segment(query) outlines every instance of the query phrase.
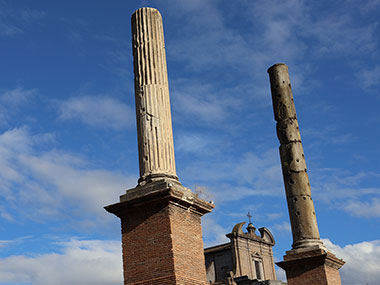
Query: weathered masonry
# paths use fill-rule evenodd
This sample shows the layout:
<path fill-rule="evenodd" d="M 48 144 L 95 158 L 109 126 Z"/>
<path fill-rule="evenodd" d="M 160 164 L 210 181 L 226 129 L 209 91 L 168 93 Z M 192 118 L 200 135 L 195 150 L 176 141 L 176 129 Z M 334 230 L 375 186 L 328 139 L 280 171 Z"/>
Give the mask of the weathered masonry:
<path fill-rule="evenodd" d="M 268 229 L 262 228 L 258 237 L 255 233 L 255 229 L 251 223 L 247 227 L 248 233 L 243 233 L 242 224 L 236 225 L 229 237 L 232 242 L 228 245 L 222 245 L 218 248 L 206 249 L 212 258 L 208 260 L 207 281 L 201 227 L 201 217 L 213 209 L 213 205 L 201 199 L 190 190 L 180 183 L 176 174 L 168 79 L 162 19 L 159 12 L 152 8 L 140 8 L 132 16 L 132 25 L 136 112 L 140 176 L 136 187 L 127 190 L 118 203 L 104 207 L 107 211 L 119 217 L 121 221 L 124 284 L 173 285 L 205 285 L 209 281 L 219 284 L 265 284 L 278 284 L 283 282 L 275 280 L 272 251 L 274 240 Z M 339 270 L 344 262 L 326 249 L 320 239 L 314 206 L 311 195 L 310 187 L 287 66 L 283 64 L 277 64 L 268 69 L 270 80 L 275 121 L 277 121 L 277 135 L 280 142 L 280 156 L 293 238 L 292 250 L 287 251 L 283 261 L 276 263 L 286 271 L 288 285 L 341 285 Z M 213 254 L 219 251 L 232 258 L 232 262 L 220 268 L 210 265 L 217 260 Z M 220 281 L 218 275 L 225 276 L 225 269 L 230 274 L 224 281 Z M 231 248 L 234 252 L 227 253 Z"/>
<path fill-rule="evenodd" d="M 287 283 L 276 280 L 275 268 L 272 248 L 275 243 L 274 238 L 270 231 L 264 227 L 258 229 L 260 235 L 256 235 L 256 229 L 250 221 L 247 227 L 247 232 L 243 231 L 244 222 L 237 224 L 233 227 L 232 232 L 226 235 L 230 240 L 230 242 L 223 244 L 211 247 L 205 249 L 207 280 L 210 284 L 226 284 L 249 285 L 282 285 Z"/>
<path fill-rule="evenodd" d="M 148 284 L 152 285 L 171 284 L 206 284 L 206 275 L 201 226 L 201 217 L 212 210 L 213 205 L 200 199 L 189 189 L 181 185 L 176 174 L 168 81 L 164 40 L 162 19 L 160 14 L 155 8 L 140 8 L 132 16 L 132 25 L 136 111 L 140 175 L 137 187 L 128 190 L 120 198 L 120 202 L 104 208 L 121 219 L 123 260 L 124 284 Z"/>
<path fill-rule="evenodd" d="M 280 157 L 292 232 L 293 236 L 293 242 L 292 249 L 287 251 L 283 261 L 276 264 L 286 271 L 287 279 L 289 285 L 302 285 L 306 284 L 311 285 L 340 285 L 341 283 L 339 272 L 339 268 L 344 264 L 344 260 L 339 259 L 325 248 L 320 238 L 313 201 L 312 200 L 310 186 L 297 118 L 288 71 L 288 67 L 284 64 L 276 64 L 268 69 L 270 80 L 274 114 L 278 138 L 280 143 Z"/>

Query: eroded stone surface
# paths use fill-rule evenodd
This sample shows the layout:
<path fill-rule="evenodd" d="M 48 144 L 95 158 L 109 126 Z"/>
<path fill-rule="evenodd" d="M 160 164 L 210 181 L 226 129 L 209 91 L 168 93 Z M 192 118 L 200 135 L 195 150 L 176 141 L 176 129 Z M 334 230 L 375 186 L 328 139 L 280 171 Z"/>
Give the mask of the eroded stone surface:
<path fill-rule="evenodd" d="M 314 206 L 311 196 L 310 186 L 298 123 L 296 113 L 287 66 L 284 64 L 277 64 L 268 69 L 270 79 L 274 116 L 277 122 L 276 126 L 278 138 L 280 142 L 280 155 L 281 161 L 290 219 L 293 237 L 293 248 L 298 248 L 322 245 L 320 239 Z"/>
<path fill-rule="evenodd" d="M 167 70 L 163 28 L 161 15 L 156 9 L 150 8 L 143 8 L 136 11 L 132 16 L 132 37 L 134 64 L 135 89 L 136 112 L 138 139 L 140 176 L 140 182 L 149 178 L 167 176 L 176 178 L 173 138 Z"/>
<path fill-rule="evenodd" d="M 278 122 L 276 127 L 277 131 L 277 136 L 281 144 L 288 144 L 286 143 L 301 141 L 301 139 L 299 129 L 298 122 L 296 118 L 288 118 Z"/>
<path fill-rule="evenodd" d="M 299 141 L 295 142 L 290 142 L 285 144 L 281 144 L 280 149 L 280 156 L 282 164 L 282 167 L 287 171 L 297 172 L 306 171 L 306 163 L 304 157 L 302 143 Z"/>
<path fill-rule="evenodd" d="M 181 284 L 202 285 L 206 284 L 206 274 L 201 225 L 201 217 L 213 209 L 213 204 L 205 202 L 187 188 L 183 187 L 176 176 L 169 94 L 165 54 L 162 21 L 160 13 L 154 8 L 140 8 L 132 16 L 132 24 L 136 109 L 139 153 L 140 175 L 139 183 L 135 188 L 127 190 L 125 194 L 120 197 L 120 202 L 106 207 L 107 211 L 116 215 L 121 219 L 122 229 L 122 239 L 124 284 L 139 284 L 162 285 Z"/>

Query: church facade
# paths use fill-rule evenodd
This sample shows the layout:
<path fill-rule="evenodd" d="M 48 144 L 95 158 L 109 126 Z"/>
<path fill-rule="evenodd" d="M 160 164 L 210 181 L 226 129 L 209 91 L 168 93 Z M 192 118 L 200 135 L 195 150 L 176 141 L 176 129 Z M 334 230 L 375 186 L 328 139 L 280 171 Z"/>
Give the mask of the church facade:
<path fill-rule="evenodd" d="M 258 229 L 259 235 L 256 234 L 256 229 L 250 222 L 246 228 L 247 232 L 243 231 L 244 222 L 236 224 L 233 228 L 232 232 L 226 235 L 230 240 L 230 242 L 204 249 L 207 278 L 208 283 L 215 284 L 259 284 L 274 285 L 287 284 L 276 280 L 276 278 L 272 248 L 275 243 L 272 233 L 267 228 L 263 227 Z"/>

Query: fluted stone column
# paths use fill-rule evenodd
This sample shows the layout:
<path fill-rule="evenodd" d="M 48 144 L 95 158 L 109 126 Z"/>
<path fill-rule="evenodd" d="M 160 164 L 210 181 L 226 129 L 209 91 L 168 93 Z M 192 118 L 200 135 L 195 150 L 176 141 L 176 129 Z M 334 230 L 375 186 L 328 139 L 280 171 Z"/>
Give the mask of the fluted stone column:
<path fill-rule="evenodd" d="M 277 64 L 268 69 L 270 79 L 274 116 L 277 123 L 276 127 L 277 131 L 277 135 L 280 142 L 280 155 L 281 159 L 283 176 L 293 237 L 293 248 L 299 248 L 314 245 L 321 245 L 319 233 L 314 206 L 311 195 L 310 186 L 302 144 L 290 82 L 288 71 L 288 67 L 284 64 Z"/>
<path fill-rule="evenodd" d="M 121 219 L 124 285 L 148 284 L 155 285 L 203 285 L 207 284 L 201 225 L 201 217 L 213 209 L 213 204 L 200 199 L 197 195 L 180 183 L 176 175 L 168 82 L 162 20 L 160 13 L 154 8 L 140 8 L 132 16 L 133 55 L 134 59 L 135 91 L 140 176 L 138 185 L 120 196 L 120 202 L 104 207 Z"/>
<path fill-rule="evenodd" d="M 170 105 L 167 69 L 163 29 L 162 18 L 158 10 L 151 8 L 140 8 L 132 16 L 132 35 L 134 64 L 135 92 L 136 109 L 139 155 L 140 178 L 139 182 L 158 177 L 166 176 L 177 179 L 175 165 L 173 138 Z"/>

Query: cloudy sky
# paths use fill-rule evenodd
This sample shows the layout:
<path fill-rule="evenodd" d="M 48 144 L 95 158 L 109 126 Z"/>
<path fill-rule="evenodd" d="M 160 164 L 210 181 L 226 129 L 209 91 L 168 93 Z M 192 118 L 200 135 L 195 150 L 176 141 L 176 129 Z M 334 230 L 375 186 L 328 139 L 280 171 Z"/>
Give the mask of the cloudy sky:
<path fill-rule="evenodd" d="M 120 195 L 137 184 L 138 167 L 130 25 L 130 17 L 134 10 L 143 6 L 158 7 L 164 19 L 177 168 L 181 184 L 202 192 L 206 199 L 215 201 L 215 210 L 203 218 L 204 243 L 208 246 L 227 241 L 224 235 L 238 222 L 247 221 L 246 213 L 251 212 L 255 227 L 268 227 L 273 233 L 277 243 L 273 251 L 279 261 L 292 242 L 279 158 L 267 68 L 278 62 L 287 63 L 289 69 L 321 236 L 330 249 L 347 262 L 340 272 L 345 285 L 380 284 L 380 152 L 378 141 L 380 137 L 380 0 L 348 1 L 201 0 L 101 1 L 0 0 L 0 284 L 46 285 L 57 284 L 122 284 L 122 274 L 119 219 L 104 211 L 103 206 L 117 202 Z"/>

